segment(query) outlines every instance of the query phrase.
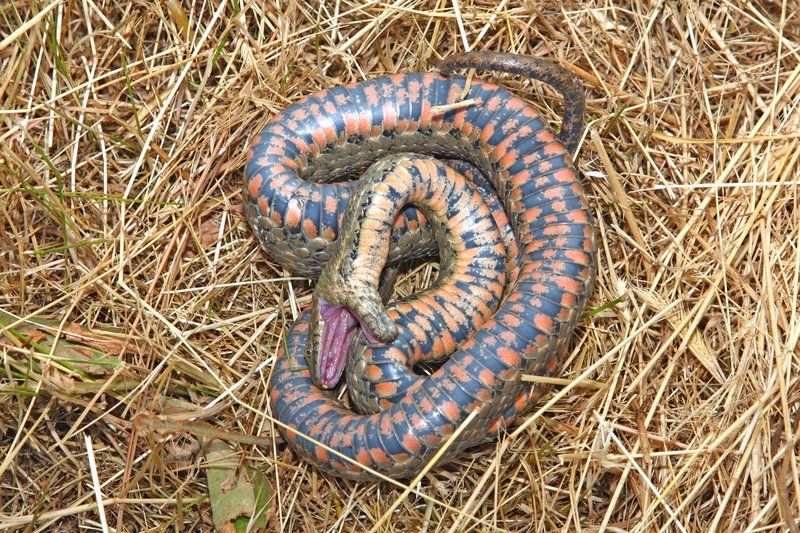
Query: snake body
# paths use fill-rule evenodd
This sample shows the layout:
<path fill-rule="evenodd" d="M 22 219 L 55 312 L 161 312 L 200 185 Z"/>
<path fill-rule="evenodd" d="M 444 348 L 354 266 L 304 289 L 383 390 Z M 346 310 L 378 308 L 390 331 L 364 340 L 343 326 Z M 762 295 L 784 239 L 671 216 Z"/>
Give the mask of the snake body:
<path fill-rule="evenodd" d="M 335 475 L 358 479 L 371 477 L 364 468 L 392 477 L 410 477 L 421 469 L 475 410 L 470 423 L 440 457 L 443 462 L 485 439 L 527 408 L 536 391 L 522 379 L 522 374 L 552 374 L 558 369 L 568 342 L 590 294 L 594 276 L 595 237 L 585 195 L 566 151 L 573 148 L 580 130 L 583 100 L 575 79 L 553 66 L 530 58 L 505 54 L 469 54 L 448 58 L 440 69 L 445 72 L 464 67 L 488 68 L 523 74 L 551 83 L 565 95 L 565 112 L 560 143 L 547 129 L 536 111 L 520 98 L 490 83 L 434 73 L 417 73 L 388 76 L 322 91 L 290 106 L 267 125 L 252 145 L 245 172 L 244 203 L 247 216 L 263 247 L 275 262 L 298 275 L 317 277 L 331 256 L 331 242 L 351 235 L 338 235 L 355 181 L 341 181 L 390 155 L 410 152 L 467 162 L 489 180 L 506 212 L 520 254 L 499 308 L 432 376 L 417 383 L 410 392 L 389 402 L 386 409 L 369 415 L 353 413 L 330 393 L 315 386 L 320 380 L 310 372 L 305 350 L 308 340 L 308 311 L 295 322 L 277 359 L 270 383 L 270 405 L 288 440 L 301 456 Z M 396 221 L 386 254 L 389 264 L 430 256 L 438 245 L 420 212 L 406 207 Z M 440 334 L 429 330 L 440 321 L 420 316 L 418 335 L 430 337 Z M 464 94 L 481 103 L 453 109 L 436 109 L 458 101 Z"/>
<path fill-rule="evenodd" d="M 501 300 L 506 282 L 507 247 L 500 229 L 508 224 L 502 210 L 494 210 L 485 202 L 490 197 L 456 170 L 433 158 L 411 154 L 401 154 L 383 159 L 371 166 L 361 178 L 345 214 L 340 238 L 318 281 L 315 299 L 358 311 L 361 316 L 374 312 L 382 315 L 392 331 L 384 342 L 369 345 L 364 339 L 356 342 L 348 359 L 346 351 L 333 352 L 334 361 L 350 361 L 346 376 L 351 403 L 362 413 L 374 413 L 398 403 L 411 391 L 423 385 L 426 378 L 413 372 L 415 364 L 439 362 L 449 356 L 495 312 Z M 439 245 L 439 273 L 432 286 L 408 299 L 397 302 L 387 312 L 377 289 L 388 253 L 393 222 L 401 209 L 410 204 L 423 213 Z M 327 326 L 312 312 L 312 333 Z M 338 339 L 336 335 L 328 335 L 332 342 Z"/>

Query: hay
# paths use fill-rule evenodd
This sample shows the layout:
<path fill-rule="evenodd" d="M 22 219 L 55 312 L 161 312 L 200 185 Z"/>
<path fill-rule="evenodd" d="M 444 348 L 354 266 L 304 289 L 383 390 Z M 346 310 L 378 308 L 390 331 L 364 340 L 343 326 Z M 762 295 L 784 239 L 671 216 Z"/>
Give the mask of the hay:
<path fill-rule="evenodd" d="M 201 461 L 193 436 L 132 431 L 133 414 L 147 412 L 208 423 L 233 434 L 260 435 L 268 445 L 241 444 L 242 453 L 265 472 L 277 489 L 270 524 L 289 530 L 391 530 L 623 531 L 792 530 L 800 513 L 799 420 L 800 164 L 800 6 L 797 1 L 715 1 L 461 2 L 416 0 L 309 2 L 141 2 L 8 0 L 0 6 L 0 304 L 3 314 L 0 390 L 0 529 L 63 530 L 101 526 L 96 494 L 103 498 L 102 515 L 112 530 L 207 529 L 212 525 Z M 299 97 L 320 88 L 382 74 L 428 69 L 433 60 L 468 45 L 475 49 L 514 51 L 554 59 L 577 74 L 588 88 L 588 128 L 578 158 L 597 221 L 600 240 L 598 284 L 591 305 L 596 311 L 581 322 L 565 372 L 516 432 L 429 473 L 413 488 L 356 484 L 324 476 L 286 451 L 269 418 L 265 384 L 282 334 L 309 298 L 309 285 L 275 269 L 260 251 L 242 215 L 239 189 L 247 143 L 271 115 Z M 499 75 L 493 78 L 536 104 L 555 127 L 561 106 L 554 92 L 526 80 Z"/>

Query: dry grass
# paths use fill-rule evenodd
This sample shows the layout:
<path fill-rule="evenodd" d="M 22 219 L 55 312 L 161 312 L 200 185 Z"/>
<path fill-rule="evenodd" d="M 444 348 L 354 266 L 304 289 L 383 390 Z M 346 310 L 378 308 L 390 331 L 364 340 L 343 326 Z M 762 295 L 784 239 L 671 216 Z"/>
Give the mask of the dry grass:
<path fill-rule="evenodd" d="M 127 531 L 168 528 L 206 530 L 211 522 L 201 458 L 193 438 L 132 430 L 134 413 L 187 414 L 232 433 L 266 436 L 267 446 L 241 445 L 242 455 L 263 469 L 277 489 L 271 521 L 287 530 L 361 530 L 383 521 L 381 530 L 690 531 L 797 531 L 800 513 L 799 440 L 800 147 L 800 6 L 797 1 L 600 0 L 569 2 L 411 0 L 311 2 L 306 1 L 4 1 L 0 7 L 0 307 L 4 310 L 0 383 L 0 529 L 69 530 L 107 526 Z M 579 75 L 588 89 L 588 129 L 578 155 L 601 235 L 598 285 L 591 305 L 602 310 L 581 322 L 564 375 L 514 434 L 430 473 L 410 492 L 394 486 L 354 484 L 324 476 L 286 452 L 270 421 L 265 386 L 280 337 L 309 297 L 309 285 L 276 270 L 260 252 L 240 210 L 239 189 L 247 142 L 271 115 L 309 91 L 380 74 L 428 69 L 431 61 L 467 44 L 477 49 L 508 50 L 555 59 Z M 499 81 L 534 102 L 556 124 L 559 100 L 537 84 L 500 75 Z M 96 491 L 105 499 L 98 513 Z"/>

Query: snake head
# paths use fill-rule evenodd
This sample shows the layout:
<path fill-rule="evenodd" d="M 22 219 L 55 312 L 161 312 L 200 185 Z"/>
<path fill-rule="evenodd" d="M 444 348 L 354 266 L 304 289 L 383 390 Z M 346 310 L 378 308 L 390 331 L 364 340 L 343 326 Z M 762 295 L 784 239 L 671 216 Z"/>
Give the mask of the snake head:
<path fill-rule="evenodd" d="M 357 289 L 349 288 L 338 283 L 332 286 L 321 277 L 312 299 L 312 310 L 306 352 L 307 363 L 314 383 L 317 387 L 327 389 L 332 388 L 340 381 L 347 359 L 350 346 L 360 328 L 369 344 L 381 344 L 393 341 L 398 335 L 397 327 L 388 315 L 384 305 L 376 289 L 368 288 Z"/>

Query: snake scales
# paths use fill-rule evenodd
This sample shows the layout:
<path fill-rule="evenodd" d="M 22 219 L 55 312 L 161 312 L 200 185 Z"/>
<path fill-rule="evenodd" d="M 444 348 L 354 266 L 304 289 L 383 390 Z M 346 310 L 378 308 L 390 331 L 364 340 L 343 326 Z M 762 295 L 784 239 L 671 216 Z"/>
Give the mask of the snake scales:
<path fill-rule="evenodd" d="M 474 410 L 477 414 L 440 459 L 447 461 L 468 447 L 481 442 L 526 409 L 537 392 L 521 375 L 557 373 L 572 333 L 590 295 L 594 277 L 595 236 L 586 198 L 569 156 L 580 135 L 584 103 L 581 85 L 564 69 L 529 57 L 497 53 L 466 53 L 445 58 L 437 73 L 400 74 L 324 90 L 293 104 L 270 121 L 251 146 L 245 171 L 244 204 L 247 218 L 272 260 L 295 274 L 319 279 L 312 312 L 302 314 L 287 335 L 270 380 L 270 405 L 284 435 L 302 457 L 333 474 L 356 479 L 372 477 L 363 467 L 397 478 L 412 476 L 421 469 Z M 564 119 L 558 140 L 547 128 L 536 111 L 522 99 L 493 84 L 449 74 L 459 68 L 490 69 L 525 75 L 552 85 L 564 95 Z M 386 308 L 377 293 L 381 267 L 433 256 L 438 249 L 441 268 L 439 279 L 426 296 L 440 299 L 420 304 L 420 298 Z M 354 413 L 327 390 L 339 380 L 351 340 L 357 349 L 350 369 L 360 371 L 358 380 L 348 376 L 354 402 L 369 414 Z M 429 377 L 421 378 L 408 367 L 415 362 L 442 356 L 422 353 L 438 341 L 454 354 Z M 484 259 L 472 262 L 468 244 L 453 245 L 453 238 L 466 229 Z M 468 302 L 478 308 L 479 319 L 463 317 L 462 309 Z M 415 354 L 394 357 L 416 337 Z M 367 189 L 386 193 L 379 202 L 360 192 Z M 476 191 L 485 196 L 488 207 L 473 207 Z M 463 96 L 478 103 L 448 109 Z M 453 333 L 468 322 L 477 325 L 475 332 Z M 397 175 L 431 187 L 404 185 Z M 370 185 L 346 180 L 357 173 Z M 476 216 L 471 222 L 460 221 L 459 213 Z M 394 342 L 382 351 L 374 343 Z M 391 219 L 399 212 L 390 237 Z M 364 339 L 354 334 L 360 324 Z M 407 329 L 397 330 L 402 317 Z M 373 213 L 383 213 L 383 223 Z"/>

